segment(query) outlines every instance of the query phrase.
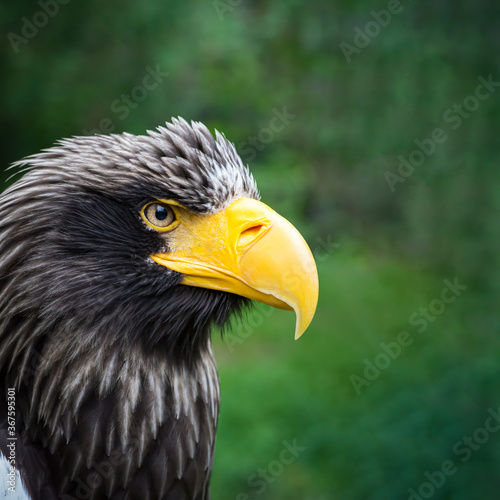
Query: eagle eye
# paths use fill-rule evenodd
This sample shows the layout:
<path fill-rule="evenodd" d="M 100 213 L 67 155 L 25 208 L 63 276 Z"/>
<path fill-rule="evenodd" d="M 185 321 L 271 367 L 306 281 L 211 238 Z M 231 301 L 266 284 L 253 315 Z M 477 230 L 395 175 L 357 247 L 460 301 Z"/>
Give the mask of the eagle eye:
<path fill-rule="evenodd" d="M 165 203 L 153 202 L 146 205 L 141 212 L 142 217 L 147 224 L 155 229 L 163 231 L 173 229 L 177 224 L 175 212 L 171 206 Z"/>

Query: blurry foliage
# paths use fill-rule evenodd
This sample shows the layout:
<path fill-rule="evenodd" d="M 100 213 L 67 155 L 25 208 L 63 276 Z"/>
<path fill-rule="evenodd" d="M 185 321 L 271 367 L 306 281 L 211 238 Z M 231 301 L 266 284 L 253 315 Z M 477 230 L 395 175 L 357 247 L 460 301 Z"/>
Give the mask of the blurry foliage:
<path fill-rule="evenodd" d="M 479 76 L 500 80 L 500 5 L 486 0 L 461 4 L 450 0 L 402 2 L 403 10 L 348 64 L 338 44 L 353 43 L 354 30 L 372 20 L 370 10 L 386 9 L 387 2 L 316 0 L 218 2 L 228 7 L 221 19 L 212 1 L 71 1 L 16 53 L 5 38 L 0 57 L 2 161 L 4 165 L 51 145 L 55 140 L 96 128 L 107 117 L 116 132 L 143 133 L 176 115 L 198 120 L 224 132 L 243 151 L 251 138 L 270 125 L 274 110 L 286 108 L 295 118 L 252 154 L 251 167 L 257 178 L 264 200 L 295 222 L 314 248 L 319 238 L 329 237 L 342 246 L 320 265 L 321 297 L 318 315 L 307 335 L 296 344 L 274 336 L 276 330 L 294 331 L 291 317 L 278 311 L 231 353 L 218 341 L 223 397 L 214 482 L 214 498 L 229 499 L 246 492 L 253 498 L 323 500 L 402 499 L 452 454 L 453 444 L 483 423 L 488 407 L 499 407 L 499 352 L 500 246 L 499 91 L 495 92 L 454 131 L 443 120 L 443 113 L 475 92 Z M 408 327 L 409 315 L 439 296 L 443 279 L 456 277 L 470 288 L 358 398 L 348 378 L 379 352 L 379 345 Z M 498 498 L 499 436 L 493 436 L 432 498 L 461 500 Z M 385 171 L 397 172 L 399 154 L 406 158 L 437 126 L 448 131 L 448 139 L 392 194 L 384 178 Z M 283 440 L 295 438 L 308 449 L 259 496 L 247 483 L 248 476 L 280 455 Z M 113 102 L 141 84 L 149 66 L 169 75 L 122 119 L 112 109 Z M 4 2 L 0 7 L 2 33 L 21 33 L 24 15 L 30 19 L 41 8 L 34 2 Z"/>

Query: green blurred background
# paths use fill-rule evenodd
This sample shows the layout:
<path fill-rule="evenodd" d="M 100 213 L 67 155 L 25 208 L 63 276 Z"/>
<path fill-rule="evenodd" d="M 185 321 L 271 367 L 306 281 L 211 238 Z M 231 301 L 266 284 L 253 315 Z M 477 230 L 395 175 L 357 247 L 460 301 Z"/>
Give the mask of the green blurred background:
<path fill-rule="evenodd" d="M 316 318 L 303 339 L 293 342 L 294 317 L 288 313 L 259 307 L 243 321 L 234 323 L 233 334 L 214 340 L 220 370 L 222 405 L 212 489 L 214 499 L 390 500 L 427 498 L 460 500 L 499 499 L 500 435 L 488 417 L 500 408 L 499 323 L 500 90 L 490 82 L 474 97 L 481 80 L 500 80 L 500 5 L 494 2 L 330 0 L 276 2 L 244 0 L 196 1 L 150 0 L 71 1 L 53 6 L 45 19 L 41 2 L 3 2 L 0 11 L 4 39 L 0 55 L 2 166 L 49 146 L 60 137 L 108 131 L 142 133 L 179 114 L 223 131 L 236 145 L 256 176 L 264 200 L 288 218 L 304 233 L 317 259 L 320 278 L 320 300 Z M 440 300 L 445 279 L 467 287 L 448 305 Z M 421 164 L 401 171 L 399 156 Z M 436 128 L 443 129 L 440 143 L 426 142 Z M 401 332 L 409 332 L 404 347 L 394 345 Z M 282 453 L 295 439 L 297 457 Z M 418 153 L 418 140 L 430 154 Z M 149 72 L 156 72 L 156 80 L 144 79 Z"/>

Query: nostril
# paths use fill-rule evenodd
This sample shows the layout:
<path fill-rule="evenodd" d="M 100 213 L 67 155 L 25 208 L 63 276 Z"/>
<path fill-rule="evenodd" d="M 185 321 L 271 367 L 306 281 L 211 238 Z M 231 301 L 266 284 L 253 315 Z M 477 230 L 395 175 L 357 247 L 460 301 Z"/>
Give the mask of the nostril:
<path fill-rule="evenodd" d="M 259 224 L 246 229 L 241 233 L 239 238 L 238 243 L 239 248 L 243 248 L 252 243 L 261 232 L 264 227 L 263 225 Z"/>

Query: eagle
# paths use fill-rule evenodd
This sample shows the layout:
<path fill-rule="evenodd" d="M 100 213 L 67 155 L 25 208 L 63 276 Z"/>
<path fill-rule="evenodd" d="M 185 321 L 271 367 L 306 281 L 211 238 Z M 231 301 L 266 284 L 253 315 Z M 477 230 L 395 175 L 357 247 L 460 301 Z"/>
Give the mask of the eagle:
<path fill-rule="evenodd" d="M 254 178 L 227 137 L 216 131 L 214 137 L 205 125 L 176 118 L 146 135 L 118 134 L 71 137 L 14 164 L 20 176 L 0 197 L 0 450 L 20 479 L 31 500 L 77 499 L 148 500 L 208 500 L 220 399 L 218 375 L 211 344 L 211 332 L 227 328 L 232 314 L 240 315 L 253 300 L 296 313 L 296 339 L 306 330 L 314 315 L 318 298 L 318 277 L 314 259 L 306 242 L 292 224 L 262 202 Z"/>

